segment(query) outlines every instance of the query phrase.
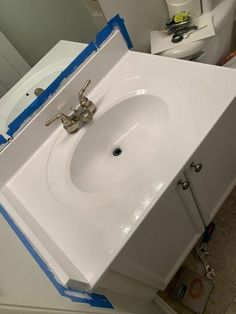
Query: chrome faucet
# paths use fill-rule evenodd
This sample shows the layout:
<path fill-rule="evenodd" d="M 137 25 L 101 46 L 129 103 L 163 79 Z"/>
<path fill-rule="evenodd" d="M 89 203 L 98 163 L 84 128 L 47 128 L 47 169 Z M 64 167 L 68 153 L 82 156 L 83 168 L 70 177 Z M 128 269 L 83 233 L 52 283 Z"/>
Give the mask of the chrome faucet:
<path fill-rule="evenodd" d="M 69 116 L 63 113 L 59 113 L 55 116 L 46 122 L 45 125 L 48 126 L 55 121 L 59 119 L 60 119 L 66 131 L 70 134 L 74 133 L 80 129 L 83 125 L 88 123 L 92 120 L 95 113 L 97 109 L 93 102 L 88 99 L 84 94 L 88 86 L 91 82 L 91 80 L 87 80 L 85 84 L 79 92 L 78 95 L 79 102 L 79 106 L 77 107 L 73 107 L 71 108 L 72 112 Z"/>

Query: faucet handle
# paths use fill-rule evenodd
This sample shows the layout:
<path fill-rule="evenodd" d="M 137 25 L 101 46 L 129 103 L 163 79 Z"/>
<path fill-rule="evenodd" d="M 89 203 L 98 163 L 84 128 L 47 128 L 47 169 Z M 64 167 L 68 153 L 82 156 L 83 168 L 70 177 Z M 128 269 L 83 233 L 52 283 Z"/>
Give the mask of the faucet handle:
<path fill-rule="evenodd" d="M 79 91 L 78 96 L 81 107 L 82 106 L 86 105 L 86 104 L 88 100 L 86 96 L 84 96 L 84 94 L 87 88 L 91 82 L 91 81 L 89 78 L 85 83 L 81 90 Z"/>
<path fill-rule="evenodd" d="M 83 87 L 82 86 L 82 91 L 85 91 L 91 82 L 91 81 L 89 78 L 85 83 Z"/>
<path fill-rule="evenodd" d="M 45 126 L 48 126 L 55 121 L 59 119 L 60 119 L 63 125 L 66 126 L 71 126 L 73 123 L 74 122 L 70 119 L 71 118 L 63 113 L 58 113 L 57 115 L 48 120 L 45 124 Z"/>

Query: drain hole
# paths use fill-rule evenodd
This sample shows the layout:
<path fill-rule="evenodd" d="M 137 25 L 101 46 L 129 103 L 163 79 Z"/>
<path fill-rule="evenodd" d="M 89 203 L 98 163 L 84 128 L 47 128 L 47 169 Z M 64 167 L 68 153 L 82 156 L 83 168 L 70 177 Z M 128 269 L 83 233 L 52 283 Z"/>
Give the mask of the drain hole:
<path fill-rule="evenodd" d="M 117 156 L 121 155 L 122 151 L 123 150 L 119 147 L 116 147 L 113 151 L 113 155 L 116 156 Z"/>

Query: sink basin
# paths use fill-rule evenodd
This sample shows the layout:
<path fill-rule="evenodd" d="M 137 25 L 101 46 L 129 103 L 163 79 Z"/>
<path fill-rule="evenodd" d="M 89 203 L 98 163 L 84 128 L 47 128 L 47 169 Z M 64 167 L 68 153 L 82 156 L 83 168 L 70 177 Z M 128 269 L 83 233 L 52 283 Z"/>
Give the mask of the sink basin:
<path fill-rule="evenodd" d="M 77 146 L 73 154 L 70 171 L 71 178 L 76 187 L 84 192 L 91 193 L 98 193 L 118 189 L 128 184 L 132 184 L 138 180 L 143 180 L 147 174 L 146 165 L 153 163 L 154 159 L 158 154 L 159 144 L 162 136 L 169 124 L 169 119 L 168 108 L 166 104 L 161 98 L 151 95 L 136 95 L 118 103 L 106 112 L 89 127 Z"/>
<path fill-rule="evenodd" d="M 130 77 L 117 83 L 108 90 L 104 90 L 98 94 L 92 95 L 98 109 L 92 122 L 70 137 L 63 129 L 53 145 L 47 167 L 47 179 L 51 191 L 56 198 L 65 204 L 69 205 L 86 200 L 89 204 L 93 203 L 91 194 L 98 195 L 103 204 L 106 203 L 103 194 L 119 197 L 132 193 L 138 193 L 140 197 L 149 191 L 155 196 L 156 186 L 160 187 L 159 183 L 163 182 L 160 171 L 166 158 L 180 134 L 181 130 L 174 130 L 173 126 L 177 123 L 182 114 L 183 106 L 178 88 L 172 82 L 150 77 Z M 132 206 L 137 206 L 140 200 L 138 198 Z M 159 91 L 155 87 L 159 85 Z"/>

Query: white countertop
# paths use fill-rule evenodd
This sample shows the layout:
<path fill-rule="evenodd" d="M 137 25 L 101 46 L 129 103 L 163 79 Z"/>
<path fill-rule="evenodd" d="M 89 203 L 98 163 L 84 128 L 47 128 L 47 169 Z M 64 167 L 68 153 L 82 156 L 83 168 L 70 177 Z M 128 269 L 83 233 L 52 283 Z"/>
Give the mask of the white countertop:
<path fill-rule="evenodd" d="M 119 192 L 100 195 L 84 196 L 74 203 L 75 189 L 67 189 L 71 196 L 67 198 L 52 190 L 48 172 L 48 166 L 53 153 L 53 147 L 63 142 L 67 149 L 61 152 L 62 157 L 58 157 L 61 161 L 66 155 L 70 160 L 70 147 L 84 135 L 87 127 L 76 134 L 69 137 L 59 125 L 46 141 L 30 155 L 24 165 L 7 180 L 0 195 L 0 201 L 23 227 L 22 217 L 28 228 L 37 221 L 38 228 L 32 228 L 31 232 L 39 231 L 45 233 L 50 239 L 65 255 L 72 265 L 68 268 L 72 276 L 78 271 L 91 289 L 96 286 L 115 258 L 167 188 L 174 180 L 223 113 L 235 98 L 236 71 L 230 69 L 139 53 L 126 50 L 120 59 L 94 88 L 88 96 L 96 102 L 103 101 L 93 119 L 99 119 L 100 115 L 109 108 L 110 101 L 119 95 L 119 86 L 124 86 L 120 89 L 120 93 L 126 88 L 122 83 L 124 79 L 133 80 L 132 87 L 137 90 L 140 83 L 135 83 L 143 79 L 156 81 L 156 92 L 160 87 L 160 93 L 171 104 L 170 111 L 171 130 L 167 132 L 168 136 L 165 148 L 161 155 L 159 165 L 149 173 L 148 184 L 142 193 L 137 194 L 136 186 L 123 187 Z M 58 168 L 59 177 L 56 185 L 66 189 L 67 180 L 63 180 L 64 169 Z M 45 121 L 46 110 L 32 122 L 29 129 L 41 119 L 41 128 L 43 128 L 42 121 Z M 87 201 L 86 197 L 93 197 L 93 207 L 86 208 Z M 2 168 L 5 157 L 0 155 L 0 168 Z M 83 80 L 87 79 L 82 70 L 78 72 Z M 21 133 L 20 142 L 26 135 L 27 129 Z M 99 59 L 99 65 L 93 69 L 97 71 L 102 65 Z M 51 102 L 52 108 L 55 97 Z M 76 81 L 76 75 L 72 80 Z M 66 85 L 64 90 L 70 86 Z"/>

